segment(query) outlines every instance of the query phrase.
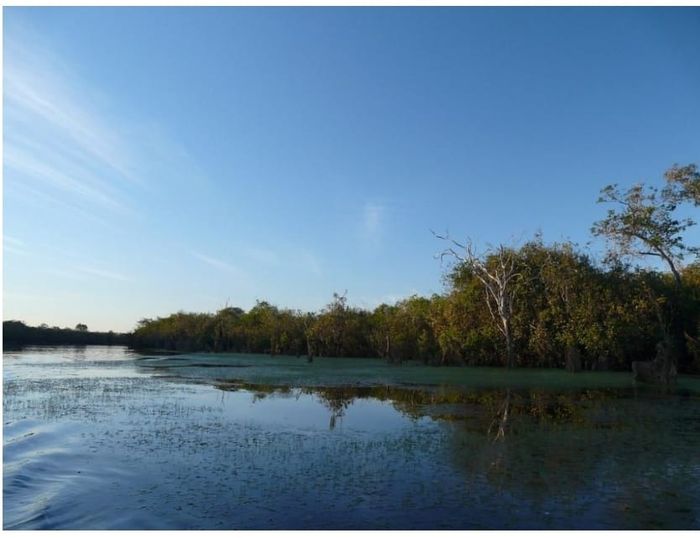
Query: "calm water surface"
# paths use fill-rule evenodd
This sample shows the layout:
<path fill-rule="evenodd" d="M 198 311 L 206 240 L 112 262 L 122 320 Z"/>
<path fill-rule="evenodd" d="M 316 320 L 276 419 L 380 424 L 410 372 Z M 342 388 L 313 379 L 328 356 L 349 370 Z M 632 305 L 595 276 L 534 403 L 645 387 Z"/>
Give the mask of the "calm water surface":
<path fill-rule="evenodd" d="M 3 522 L 4 529 L 285 529 L 538 528 L 700 528 L 700 380 L 685 377 L 671 394 L 633 385 L 628 374 L 568 374 L 564 372 L 394 366 L 372 360 L 322 360 L 236 355 L 141 356 L 119 347 L 33 348 L 3 354 L 3 431 L 4 435 Z"/>

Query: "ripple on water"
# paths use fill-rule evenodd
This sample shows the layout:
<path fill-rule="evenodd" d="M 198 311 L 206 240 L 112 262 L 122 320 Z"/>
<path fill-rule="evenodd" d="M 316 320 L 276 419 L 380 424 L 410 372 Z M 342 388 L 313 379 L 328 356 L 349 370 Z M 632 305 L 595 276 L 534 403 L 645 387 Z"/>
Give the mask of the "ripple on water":
<path fill-rule="evenodd" d="M 219 391 L 199 372 L 193 381 L 185 374 L 167 377 L 110 353 L 73 355 L 66 350 L 54 356 L 47 350 L 16 356 L 5 362 L 4 405 L 4 519 L 6 528 L 42 529 L 393 528 L 575 528 L 699 527 L 700 471 L 698 452 L 700 409 L 697 399 L 656 401 L 635 396 L 597 402 L 587 416 L 571 414 L 578 421 L 514 420 L 505 439 L 495 443 L 486 436 L 493 410 L 501 406 L 497 392 L 482 401 L 455 401 L 423 407 L 366 390 L 358 400 L 352 391 L 305 391 L 259 386 L 245 389 L 226 382 Z M 567 418 L 571 408 L 565 398 L 550 410 Z M 515 402 L 526 410 L 537 402 L 526 394 Z M 543 399 L 535 411 L 549 413 Z M 438 415 L 457 419 L 434 419 Z"/>

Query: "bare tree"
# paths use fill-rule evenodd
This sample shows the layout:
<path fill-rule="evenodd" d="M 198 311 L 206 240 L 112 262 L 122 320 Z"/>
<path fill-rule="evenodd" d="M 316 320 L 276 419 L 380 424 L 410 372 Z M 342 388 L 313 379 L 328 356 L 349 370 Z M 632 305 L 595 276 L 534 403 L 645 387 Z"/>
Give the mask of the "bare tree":
<path fill-rule="evenodd" d="M 450 241 L 453 246 L 443 251 L 440 255 L 441 260 L 446 256 L 455 258 L 459 262 L 465 265 L 482 284 L 485 292 L 485 301 L 491 315 L 499 331 L 503 335 L 506 351 L 506 365 L 510 368 L 515 367 L 515 353 L 512 329 L 513 304 L 516 279 L 521 276 L 516 267 L 516 254 L 514 249 L 500 244 L 496 247 L 489 248 L 483 254 L 478 254 L 470 240 L 463 244 L 451 239 L 446 235 L 438 235 L 433 232 L 437 238 Z M 459 248 L 459 252 L 454 249 Z"/>

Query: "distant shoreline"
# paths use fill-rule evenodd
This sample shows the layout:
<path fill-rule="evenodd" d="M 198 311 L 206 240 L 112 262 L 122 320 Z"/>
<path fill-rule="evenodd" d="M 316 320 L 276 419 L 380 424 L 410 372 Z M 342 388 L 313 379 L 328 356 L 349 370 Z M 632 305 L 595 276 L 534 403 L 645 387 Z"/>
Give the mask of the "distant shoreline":
<path fill-rule="evenodd" d="M 43 326 L 35 327 L 29 326 L 20 321 L 3 321 L 3 349 L 14 346 L 43 345 L 130 345 L 132 341 L 132 333 L 123 333 L 90 331 L 84 326 L 75 329 Z"/>

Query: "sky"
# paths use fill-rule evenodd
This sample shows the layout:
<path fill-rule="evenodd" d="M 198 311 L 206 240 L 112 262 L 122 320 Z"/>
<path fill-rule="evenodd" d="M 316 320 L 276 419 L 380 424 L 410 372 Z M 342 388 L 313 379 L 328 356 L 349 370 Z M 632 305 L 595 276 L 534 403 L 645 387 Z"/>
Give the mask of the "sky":
<path fill-rule="evenodd" d="M 349 304 L 369 308 L 414 294 L 443 293 L 445 266 L 435 257 L 445 246 L 430 230 L 473 241 L 481 248 L 500 243 L 521 243 L 539 232 L 546 242 L 572 240 L 597 257 L 603 247 L 591 238 L 590 227 L 607 209 L 595 203 L 601 188 L 610 183 L 661 182 L 663 172 L 674 163 L 700 162 L 700 8 L 34 8 L 4 7 L 3 40 L 3 317 L 64 327 L 86 322 L 91 330 L 131 331 L 139 319 L 166 315 L 179 310 L 213 312 L 229 304 L 248 309 L 259 299 L 294 309 L 317 310 L 329 302 L 334 292 L 347 292 Z"/>

